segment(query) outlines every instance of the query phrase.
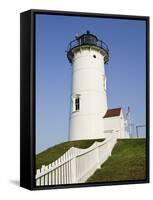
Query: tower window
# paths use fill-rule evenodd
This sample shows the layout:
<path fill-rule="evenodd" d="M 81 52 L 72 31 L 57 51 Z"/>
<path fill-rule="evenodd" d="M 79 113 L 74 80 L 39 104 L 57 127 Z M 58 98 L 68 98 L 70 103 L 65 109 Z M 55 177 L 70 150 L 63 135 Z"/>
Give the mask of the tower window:
<path fill-rule="evenodd" d="M 78 111 L 80 108 L 80 98 L 78 97 L 76 98 L 75 99 L 75 111 Z"/>
<path fill-rule="evenodd" d="M 80 110 L 80 95 L 76 94 L 78 95 L 76 95 L 73 97 L 72 98 L 72 112 L 75 112 Z"/>

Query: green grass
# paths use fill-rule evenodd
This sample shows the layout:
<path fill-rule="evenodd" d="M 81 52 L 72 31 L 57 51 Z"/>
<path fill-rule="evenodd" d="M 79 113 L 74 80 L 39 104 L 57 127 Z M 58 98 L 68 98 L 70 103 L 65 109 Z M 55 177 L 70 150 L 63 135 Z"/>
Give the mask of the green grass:
<path fill-rule="evenodd" d="M 99 169 L 87 180 L 88 184 L 90 182 L 105 182 L 112 181 L 133 180 L 142 180 L 146 178 L 146 147 L 146 140 L 144 139 L 120 139 L 115 146 L 112 153 L 112 156 L 108 158 L 108 159 L 101 167 L 101 169 Z"/>
<path fill-rule="evenodd" d="M 81 149 L 87 148 L 92 145 L 95 141 L 102 141 L 105 139 L 99 139 L 93 140 L 94 139 L 90 140 L 85 140 L 71 141 L 62 143 L 54 146 L 36 155 L 36 169 L 42 168 L 40 167 L 43 165 L 47 165 L 54 161 L 64 154 L 66 151 L 72 147 L 83 148 Z"/>

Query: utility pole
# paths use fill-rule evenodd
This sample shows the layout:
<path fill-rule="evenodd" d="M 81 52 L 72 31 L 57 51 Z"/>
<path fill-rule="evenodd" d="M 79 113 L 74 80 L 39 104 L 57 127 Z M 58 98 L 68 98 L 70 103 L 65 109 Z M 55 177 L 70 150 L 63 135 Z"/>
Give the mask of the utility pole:
<path fill-rule="evenodd" d="M 146 127 L 146 125 L 137 125 L 136 128 L 136 133 L 138 139 L 139 137 L 139 128 Z"/>

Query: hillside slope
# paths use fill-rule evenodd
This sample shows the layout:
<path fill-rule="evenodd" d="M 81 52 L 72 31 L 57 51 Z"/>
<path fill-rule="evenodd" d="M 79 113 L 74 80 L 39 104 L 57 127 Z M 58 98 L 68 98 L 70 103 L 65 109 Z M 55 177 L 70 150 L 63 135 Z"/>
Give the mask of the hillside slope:
<path fill-rule="evenodd" d="M 59 158 L 61 156 L 72 147 L 81 148 L 85 149 L 86 148 L 90 147 L 95 141 L 100 141 L 98 142 L 105 140 L 103 139 L 92 139 L 88 140 L 81 140 L 65 142 L 54 146 L 49 148 L 46 150 L 36 155 L 36 169 L 42 168 L 40 167 L 43 165 L 47 165 Z"/>
<path fill-rule="evenodd" d="M 140 180 L 145 179 L 146 175 L 146 140 L 144 139 L 120 139 L 115 146 L 112 153 L 112 156 L 108 158 L 108 159 L 101 167 L 101 169 L 99 169 L 87 180 L 88 184 L 90 182 L 106 182 L 111 181 L 132 180 Z"/>

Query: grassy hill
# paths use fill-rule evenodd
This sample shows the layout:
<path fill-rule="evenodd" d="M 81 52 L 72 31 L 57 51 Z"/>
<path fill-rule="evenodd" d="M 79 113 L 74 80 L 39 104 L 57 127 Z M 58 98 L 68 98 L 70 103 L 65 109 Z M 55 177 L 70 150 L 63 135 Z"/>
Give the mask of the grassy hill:
<path fill-rule="evenodd" d="M 87 180 L 88 184 L 90 182 L 106 182 L 111 181 L 132 180 L 141 180 L 146 178 L 146 140 L 144 139 L 120 139 L 113 149 L 112 156 L 108 158 L 108 159 L 101 167 L 101 169 L 99 169 Z"/>
<path fill-rule="evenodd" d="M 98 139 L 94 140 L 82 140 L 66 142 L 56 145 L 36 155 L 36 169 L 42 168 L 40 167 L 43 165 L 47 165 L 54 161 L 64 154 L 66 151 L 72 147 L 81 148 L 87 148 L 91 146 L 95 141 L 102 141 L 105 139 Z"/>

